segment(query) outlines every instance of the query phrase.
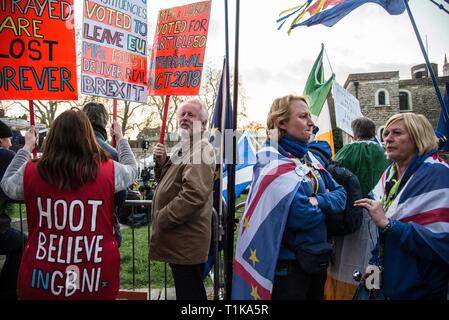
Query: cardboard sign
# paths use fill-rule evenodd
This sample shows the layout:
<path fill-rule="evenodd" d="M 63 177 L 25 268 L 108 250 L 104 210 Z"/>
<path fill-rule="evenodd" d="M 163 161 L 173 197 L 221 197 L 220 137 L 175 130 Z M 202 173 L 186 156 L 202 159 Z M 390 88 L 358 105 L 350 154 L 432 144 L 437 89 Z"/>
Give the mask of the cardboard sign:
<path fill-rule="evenodd" d="M 106 1 L 96 0 L 84 0 L 82 56 L 81 67 L 82 73 L 81 82 L 83 94 L 140 102 L 147 102 L 147 11 L 146 0 L 126 0 L 126 7 L 119 1 L 104 3 Z"/>
<path fill-rule="evenodd" d="M 352 121 L 359 117 L 363 116 L 360 109 L 360 104 L 358 100 L 345 89 L 334 80 L 333 87 L 333 95 L 335 103 L 336 123 L 337 127 L 341 129 L 353 137 L 353 132 L 351 126 Z"/>
<path fill-rule="evenodd" d="M 1 0 L 0 6 L 0 99 L 7 99 L 30 100 L 34 99 L 53 100 L 77 100 L 77 95 L 76 55 L 74 25 L 73 0 L 67 0 L 53 1 L 49 0 L 33 1 L 21 1 Z"/>
<path fill-rule="evenodd" d="M 207 40 L 207 36 L 210 17 L 211 1 L 204 1 L 183 6 L 166 9 L 159 12 L 158 20 L 152 50 L 149 83 L 149 95 L 197 95 L 200 89 L 203 64 Z"/>

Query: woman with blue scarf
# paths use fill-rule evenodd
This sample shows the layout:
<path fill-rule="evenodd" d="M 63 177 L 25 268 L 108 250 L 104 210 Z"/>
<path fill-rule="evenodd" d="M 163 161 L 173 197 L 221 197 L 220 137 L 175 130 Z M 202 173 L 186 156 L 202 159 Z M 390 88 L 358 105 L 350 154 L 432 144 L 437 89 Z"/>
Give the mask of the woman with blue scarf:
<path fill-rule="evenodd" d="M 314 125 L 308 105 L 307 98 L 301 96 L 289 95 L 274 100 L 268 115 L 267 124 L 269 135 L 266 145 L 277 150 L 279 158 L 291 160 L 295 165 L 297 184 L 289 206 L 285 207 L 284 213 L 286 217 L 285 227 L 281 231 L 282 237 L 274 275 L 272 299 L 277 300 L 295 299 L 308 300 L 318 300 L 323 298 L 327 267 L 333 247 L 327 242 L 327 233 L 325 219 L 326 214 L 336 214 L 341 212 L 345 209 L 346 195 L 344 188 L 335 182 L 330 175 L 320 163 L 308 150 L 308 142 L 313 132 Z"/>
<path fill-rule="evenodd" d="M 379 227 L 379 238 L 371 260 L 371 270 L 380 270 L 381 274 L 374 272 L 370 280 L 373 287 L 381 289 L 381 293 L 388 299 L 446 299 L 449 277 L 449 165 L 438 157 L 437 150 L 437 139 L 430 123 L 422 114 L 403 113 L 392 116 L 387 122 L 383 133 L 387 158 L 393 162 L 385 171 L 373 192 L 375 200 L 364 198 L 354 203 L 367 209 L 373 221 Z"/>

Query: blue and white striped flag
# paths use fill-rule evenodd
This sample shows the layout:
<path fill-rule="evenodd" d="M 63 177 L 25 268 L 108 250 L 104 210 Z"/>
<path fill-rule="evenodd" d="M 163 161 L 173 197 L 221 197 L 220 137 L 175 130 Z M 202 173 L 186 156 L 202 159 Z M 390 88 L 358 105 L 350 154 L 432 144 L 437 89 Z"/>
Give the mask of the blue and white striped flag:
<path fill-rule="evenodd" d="M 256 162 L 256 149 L 254 145 L 248 132 L 244 132 L 240 138 L 237 146 L 238 156 L 236 165 L 235 188 L 235 198 L 237 199 L 243 191 L 247 188 L 251 181 L 253 172 L 253 167 Z M 227 205 L 227 190 L 228 182 L 227 170 L 225 170 L 223 177 L 223 197 Z"/>

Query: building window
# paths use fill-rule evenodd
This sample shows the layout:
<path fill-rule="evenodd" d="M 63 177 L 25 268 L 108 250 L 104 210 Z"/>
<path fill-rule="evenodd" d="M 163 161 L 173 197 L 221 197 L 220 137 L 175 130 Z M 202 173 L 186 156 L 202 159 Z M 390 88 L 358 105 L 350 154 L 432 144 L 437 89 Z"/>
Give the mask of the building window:
<path fill-rule="evenodd" d="M 384 126 L 380 127 L 379 127 L 377 131 L 378 138 L 379 136 L 380 138 L 380 142 L 383 143 L 384 143 L 384 139 L 383 134 L 384 130 Z"/>
<path fill-rule="evenodd" d="M 375 106 L 386 106 L 390 105 L 389 95 L 387 90 L 383 89 L 379 89 L 375 94 Z"/>
<path fill-rule="evenodd" d="M 399 110 L 402 111 L 410 111 L 412 110 L 412 106 L 411 93 L 407 90 L 400 90 L 399 93 Z"/>
<path fill-rule="evenodd" d="M 415 79 L 427 78 L 428 76 L 427 69 L 428 68 L 424 67 L 423 68 L 412 70 L 414 80 Z"/>
<path fill-rule="evenodd" d="M 378 93 L 378 105 L 383 105 L 387 104 L 385 102 L 385 93 L 386 92 L 382 91 Z"/>

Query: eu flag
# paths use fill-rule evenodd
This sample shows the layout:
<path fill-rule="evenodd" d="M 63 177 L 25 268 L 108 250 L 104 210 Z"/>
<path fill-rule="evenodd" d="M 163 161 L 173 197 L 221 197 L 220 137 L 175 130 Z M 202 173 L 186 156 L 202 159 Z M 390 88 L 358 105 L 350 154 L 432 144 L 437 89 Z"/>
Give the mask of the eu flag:
<path fill-rule="evenodd" d="M 222 73 L 219 87 L 215 103 L 213 117 L 211 123 L 211 132 L 209 141 L 215 147 L 216 154 L 219 158 L 217 160 L 217 165 L 214 183 L 214 207 L 219 213 L 219 204 L 222 199 L 220 195 L 221 166 L 230 163 L 229 159 L 231 154 L 228 149 L 232 147 L 232 110 L 229 80 L 229 68 L 226 59 L 224 59 Z M 226 98 L 224 102 L 224 95 L 226 95 Z"/>
<path fill-rule="evenodd" d="M 216 156 L 218 157 L 214 181 L 213 197 L 214 207 L 217 213 L 221 211 L 219 206 L 222 200 L 220 189 L 227 189 L 227 186 L 220 188 L 220 182 L 222 179 L 223 165 L 229 166 L 230 161 L 228 160 L 232 158 L 232 118 L 233 120 L 229 80 L 229 68 L 225 57 L 224 60 L 220 83 L 215 103 L 213 115 L 210 128 L 210 136 L 209 141 L 214 147 Z M 206 277 L 213 265 L 215 258 L 213 247 L 211 244 L 208 260 L 202 277 Z M 214 234 L 212 235 L 212 242 L 214 238 Z"/>

